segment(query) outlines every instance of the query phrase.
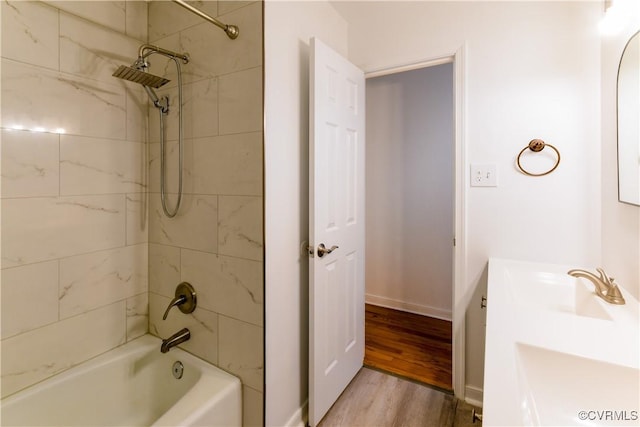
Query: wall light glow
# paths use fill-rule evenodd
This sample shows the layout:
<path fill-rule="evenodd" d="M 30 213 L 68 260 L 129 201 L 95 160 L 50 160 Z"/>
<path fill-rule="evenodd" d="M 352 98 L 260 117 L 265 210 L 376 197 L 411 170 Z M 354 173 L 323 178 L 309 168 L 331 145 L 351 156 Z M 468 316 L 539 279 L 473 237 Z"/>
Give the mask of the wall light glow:
<path fill-rule="evenodd" d="M 44 133 L 65 134 L 66 130 L 63 128 L 48 129 L 39 126 L 31 128 L 26 128 L 25 126 L 18 124 L 13 124 L 8 127 L 7 130 L 24 131 L 40 133 Z"/>

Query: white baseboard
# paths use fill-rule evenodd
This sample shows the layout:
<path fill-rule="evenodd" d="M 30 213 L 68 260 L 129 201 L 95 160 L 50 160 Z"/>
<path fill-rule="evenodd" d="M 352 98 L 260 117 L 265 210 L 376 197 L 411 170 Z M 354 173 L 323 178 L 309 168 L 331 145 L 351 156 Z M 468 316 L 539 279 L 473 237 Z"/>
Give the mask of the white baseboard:
<path fill-rule="evenodd" d="M 465 402 L 471 405 L 482 408 L 483 406 L 483 389 L 478 388 L 473 386 L 467 385 L 465 388 Z"/>
<path fill-rule="evenodd" d="M 307 399 L 301 407 L 297 409 L 284 426 L 289 427 L 305 427 L 307 424 L 308 416 L 307 409 L 308 403 Z"/>
<path fill-rule="evenodd" d="M 451 321 L 452 319 L 452 311 L 425 305 L 410 303 L 370 294 L 365 294 L 365 302 L 369 304 L 408 312 L 427 316 L 444 320 Z"/>

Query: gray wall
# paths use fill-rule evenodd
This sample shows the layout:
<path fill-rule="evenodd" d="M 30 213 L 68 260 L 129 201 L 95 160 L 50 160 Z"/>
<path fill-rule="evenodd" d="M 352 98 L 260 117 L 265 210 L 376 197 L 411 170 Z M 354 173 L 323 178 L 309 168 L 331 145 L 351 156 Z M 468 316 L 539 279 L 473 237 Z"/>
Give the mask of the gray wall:
<path fill-rule="evenodd" d="M 451 316 L 453 277 L 453 176 L 454 151 L 453 100 L 453 63 L 366 79 L 367 143 L 366 160 L 366 302 L 450 320 Z"/>

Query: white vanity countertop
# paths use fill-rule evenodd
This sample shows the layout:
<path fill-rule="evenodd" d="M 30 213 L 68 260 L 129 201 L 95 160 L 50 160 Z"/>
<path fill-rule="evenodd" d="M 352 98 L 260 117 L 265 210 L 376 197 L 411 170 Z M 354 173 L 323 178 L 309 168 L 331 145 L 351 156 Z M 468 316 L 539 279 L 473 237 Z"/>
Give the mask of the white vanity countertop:
<path fill-rule="evenodd" d="M 575 278 L 566 274 L 570 269 L 583 267 L 536 263 L 499 259 L 490 259 L 488 275 L 487 317 L 484 385 L 483 426 L 558 425 L 613 425 L 640 426 L 640 322 L 638 302 L 620 285 L 626 305 L 612 305 L 599 298 L 594 291 L 594 285 L 587 279 Z"/>

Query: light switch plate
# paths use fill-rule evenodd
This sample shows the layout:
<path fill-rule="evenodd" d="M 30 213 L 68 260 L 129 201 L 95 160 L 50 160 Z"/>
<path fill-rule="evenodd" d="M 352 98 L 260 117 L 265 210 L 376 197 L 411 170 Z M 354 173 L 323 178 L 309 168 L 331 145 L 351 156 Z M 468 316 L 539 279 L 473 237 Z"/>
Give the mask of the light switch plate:
<path fill-rule="evenodd" d="M 495 164 L 471 164 L 471 174 L 470 178 L 472 187 L 497 187 L 497 168 Z"/>

